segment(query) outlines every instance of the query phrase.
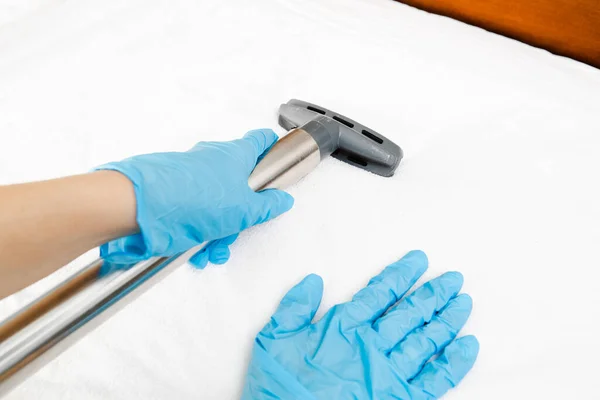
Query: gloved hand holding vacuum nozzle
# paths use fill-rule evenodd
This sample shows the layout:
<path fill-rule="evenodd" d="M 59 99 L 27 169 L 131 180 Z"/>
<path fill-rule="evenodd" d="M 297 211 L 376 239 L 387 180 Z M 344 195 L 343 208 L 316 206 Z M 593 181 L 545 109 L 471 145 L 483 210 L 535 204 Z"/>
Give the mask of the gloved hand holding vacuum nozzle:
<path fill-rule="evenodd" d="M 154 256 L 172 256 L 208 240 L 215 240 L 190 259 L 190 263 L 203 268 L 209 260 L 214 263 L 224 263 L 229 257 L 229 246 L 241 230 L 274 217 L 290 209 L 293 203 L 291 196 L 278 190 L 264 191 L 258 194 L 252 192 L 267 187 L 279 188 L 292 183 L 309 172 L 324 158 L 330 155 L 356 167 L 384 176 L 392 176 L 402 157 L 402 150 L 390 140 L 353 120 L 324 108 L 298 100 L 292 100 L 280 106 L 279 121 L 282 126 L 293 130 L 257 165 L 260 158 L 278 139 L 272 130 L 251 131 L 243 139 L 224 143 L 200 143 L 186 153 L 163 153 L 144 155 L 105 165 L 98 168 L 119 171 L 133 181 L 137 202 L 137 221 L 141 232 L 112 242 L 102 246 L 101 253 L 104 259 L 112 264 L 125 264 L 142 260 Z"/>
<path fill-rule="evenodd" d="M 213 241 L 188 260 L 193 265 L 203 269 L 207 263 L 222 264 L 229 259 L 229 247 L 241 231 L 273 218 L 290 209 L 293 204 L 293 198 L 282 190 L 271 189 L 256 193 L 248 185 L 248 177 L 259 159 L 277 140 L 277 135 L 270 129 L 249 131 L 242 139 L 226 142 L 200 142 L 187 152 L 158 153 L 137 156 L 118 162 L 106 164 L 96 169 L 119 171 L 130 179 L 134 187 L 137 204 L 137 222 L 141 232 L 115 240 L 101 246 L 101 256 L 113 266 L 125 266 L 155 256 L 171 256 L 185 251 L 206 241 Z"/>

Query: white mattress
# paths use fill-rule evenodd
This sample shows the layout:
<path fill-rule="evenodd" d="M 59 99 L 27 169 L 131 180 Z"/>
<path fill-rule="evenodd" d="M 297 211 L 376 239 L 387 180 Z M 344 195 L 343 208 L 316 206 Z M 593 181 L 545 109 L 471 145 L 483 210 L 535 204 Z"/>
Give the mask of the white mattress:
<path fill-rule="evenodd" d="M 425 250 L 431 258 L 427 279 L 453 268 L 462 272 L 476 308 L 464 332 L 478 335 L 482 350 L 474 370 L 447 399 L 591 399 L 600 396 L 598 369 L 600 325 L 598 306 L 600 219 L 600 71 L 473 27 L 386 0 L 149 1 L 145 0 L 0 1 L 0 184 L 82 173 L 101 163 L 140 153 L 190 148 L 197 140 L 228 140 L 256 127 L 276 127 L 277 105 L 294 97 L 314 102 L 360 121 L 396 141 L 406 153 L 397 175 L 388 180 L 329 159 L 313 173 L 289 190 L 296 198 L 296 207 L 280 219 L 243 234 L 232 250 L 231 262 L 201 272 L 182 267 L 26 381 L 8 399 L 233 399 L 239 397 L 253 338 L 272 313 L 284 292 L 308 273 L 318 273 L 325 279 L 325 296 L 321 311 L 347 299 L 388 263 L 414 247 Z M 3 316 L 51 284 L 51 278 L 1 303 Z M 73 264 L 72 269 L 95 256 L 91 252 Z"/>

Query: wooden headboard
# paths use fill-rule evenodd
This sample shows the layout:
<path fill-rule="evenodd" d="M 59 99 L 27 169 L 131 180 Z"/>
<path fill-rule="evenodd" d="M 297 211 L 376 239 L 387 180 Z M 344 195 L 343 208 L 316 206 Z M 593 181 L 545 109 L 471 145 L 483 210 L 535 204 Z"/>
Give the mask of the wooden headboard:
<path fill-rule="evenodd" d="M 447 16 L 521 41 L 550 51 L 556 54 L 567 56 L 600 68 L 600 0 L 398 0 L 404 3 L 434 13 Z"/>

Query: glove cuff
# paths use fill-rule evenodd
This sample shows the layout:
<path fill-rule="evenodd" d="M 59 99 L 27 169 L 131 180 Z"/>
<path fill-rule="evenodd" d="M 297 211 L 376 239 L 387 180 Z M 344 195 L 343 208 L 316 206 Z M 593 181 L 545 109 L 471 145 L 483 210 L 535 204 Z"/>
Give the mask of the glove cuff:
<path fill-rule="evenodd" d="M 120 238 L 107 243 L 100 247 L 100 251 L 101 257 L 112 263 L 119 264 L 138 262 L 149 258 L 156 254 L 162 254 L 166 249 L 156 249 L 153 243 L 165 243 L 170 241 L 162 238 L 154 238 L 153 235 L 162 235 L 166 230 L 159 227 L 149 226 L 140 222 L 143 221 L 147 222 L 153 220 L 143 215 L 145 209 L 144 202 L 144 194 L 140 183 L 143 182 L 143 174 L 129 163 L 117 162 L 102 165 L 93 169 L 93 171 L 104 170 L 109 170 L 118 172 L 124 175 L 132 182 L 136 200 L 136 220 L 141 232 Z"/>

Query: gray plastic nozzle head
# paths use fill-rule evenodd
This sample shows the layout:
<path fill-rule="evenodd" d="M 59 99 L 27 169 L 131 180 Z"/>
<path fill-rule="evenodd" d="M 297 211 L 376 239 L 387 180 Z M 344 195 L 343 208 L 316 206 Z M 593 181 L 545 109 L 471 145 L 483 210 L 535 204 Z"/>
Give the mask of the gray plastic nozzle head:
<path fill-rule="evenodd" d="M 344 162 L 379 175 L 388 177 L 393 175 L 402 158 L 403 153 L 399 146 L 378 133 L 342 115 L 310 103 L 294 99 L 280 106 L 279 113 L 279 124 L 287 130 L 300 127 L 311 135 L 319 147 L 322 159 L 330 155 Z"/>

